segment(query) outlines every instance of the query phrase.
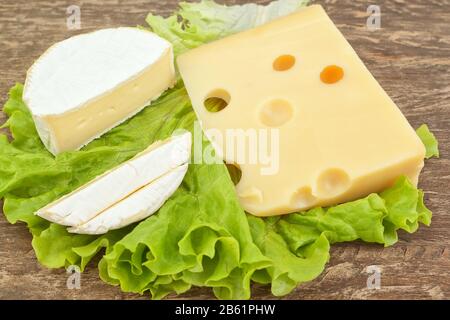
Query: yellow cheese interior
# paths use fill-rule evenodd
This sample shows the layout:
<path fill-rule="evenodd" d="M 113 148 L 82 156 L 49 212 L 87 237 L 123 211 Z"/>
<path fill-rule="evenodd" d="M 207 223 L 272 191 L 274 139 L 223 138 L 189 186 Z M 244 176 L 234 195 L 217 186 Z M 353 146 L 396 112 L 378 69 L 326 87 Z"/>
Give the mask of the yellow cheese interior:
<path fill-rule="evenodd" d="M 168 50 L 164 56 L 141 73 L 134 78 L 124 83 L 113 90 L 88 102 L 84 105 L 76 109 L 61 115 L 56 115 L 46 116 L 44 120 L 49 128 L 54 138 L 50 140 L 55 144 L 54 148 L 60 152 L 77 149 L 91 141 L 138 112 L 148 104 L 151 100 L 155 99 L 169 87 L 173 85 L 175 78 L 173 68 L 171 52 Z"/>
<path fill-rule="evenodd" d="M 275 174 L 262 175 L 262 163 L 239 162 L 237 156 L 227 152 L 225 140 L 214 140 L 214 144 L 224 156 L 226 162 L 239 165 L 243 175 L 235 188 L 245 210 L 253 214 L 262 216 L 284 214 L 317 206 L 332 205 L 352 200 L 383 189 L 391 185 L 397 177 L 405 173 L 415 184 L 423 164 L 424 147 L 405 117 L 377 82 L 321 7 L 314 5 L 288 16 L 252 30 L 240 33 L 187 52 L 178 58 L 179 69 L 197 114 L 207 135 L 209 129 L 216 129 L 225 136 L 228 129 L 279 130 L 279 169 Z M 228 101 L 228 106 L 217 112 L 208 111 L 203 102 L 212 96 Z"/>

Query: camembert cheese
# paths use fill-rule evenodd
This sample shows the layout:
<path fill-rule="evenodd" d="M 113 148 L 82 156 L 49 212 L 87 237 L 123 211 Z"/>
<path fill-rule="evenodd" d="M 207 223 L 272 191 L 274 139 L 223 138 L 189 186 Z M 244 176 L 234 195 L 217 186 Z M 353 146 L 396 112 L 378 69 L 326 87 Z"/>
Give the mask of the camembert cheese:
<path fill-rule="evenodd" d="M 68 232 L 84 234 L 102 234 L 112 230 L 118 229 L 133 223 L 144 219 L 158 210 L 173 193 L 174 193 L 181 183 L 188 169 L 187 163 L 170 171 L 161 177 L 131 194 L 127 197 L 108 208 L 84 224 L 74 227 L 68 228 Z"/>
<path fill-rule="evenodd" d="M 76 150 L 137 113 L 175 83 L 175 73 L 172 47 L 170 43 L 153 33 L 136 28 L 122 27 L 102 30 L 75 36 L 53 45 L 37 60 L 27 73 L 23 98 L 31 112 L 39 135 L 46 148 L 55 155 L 65 151 Z"/>
<path fill-rule="evenodd" d="M 79 233 L 102 233 L 108 230 L 118 228 L 146 217 L 156 211 L 178 187 L 186 172 L 191 151 L 191 134 L 188 132 L 181 135 L 174 136 L 166 140 L 156 142 L 131 159 L 97 177 L 81 187 L 38 210 L 35 214 L 45 219 L 62 225 L 74 227 L 70 230 Z"/>
<path fill-rule="evenodd" d="M 423 165 L 424 147 L 405 117 L 377 82 L 321 7 L 314 5 L 260 27 L 225 38 L 189 51 L 178 58 L 179 69 L 196 112 L 206 133 L 226 162 L 240 167 L 243 176 L 235 188 L 245 211 L 262 216 L 284 214 L 319 206 L 328 206 L 355 199 L 388 187 L 401 175 L 407 175 L 415 184 Z M 277 148 L 271 147 L 279 161 L 277 169 L 269 174 L 263 170 L 261 162 L 251 163 L 246 156 L 238 158 L 240 150 L 227 150 L 227 145 L 238 146 L 225 139 L 218 139 L 217 131 L 229 139 L 238 139 L 240 134 L 227 134 L 231 130 L 246 133 L 246 137 L 251 137 L 250 131 L 276 130 L 279 138 Z M 210 98 L 221 99 L 227 107 L 209 111 L 206 103 Z M 246 150 L 254 143 L 248 138 Z"/>

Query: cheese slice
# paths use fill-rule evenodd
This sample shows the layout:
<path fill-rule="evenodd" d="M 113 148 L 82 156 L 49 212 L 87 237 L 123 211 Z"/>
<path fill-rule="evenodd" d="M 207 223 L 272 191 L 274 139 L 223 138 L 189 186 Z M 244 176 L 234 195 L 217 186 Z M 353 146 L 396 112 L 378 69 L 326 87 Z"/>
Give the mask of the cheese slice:
<path fill-rule="evenodd" d="M 175 83 L 175 71 L 173 63 L 173 53 L 171 44 L 153 33 L 136 28 L 122 27 L 102 30 L 75 36 L 53 45 L 29 69 L 25 83 L 23 98 L 31 112 L 40 138 L 48 150 L 54 154 L 78 149 L 140 111 Z"/>
<path fill-rule="evenodd" d="M 185 164 L 176 168 L 154 181 L 133 193 L 121 201 L 108 208 L 89 221 L 79 226 L 68 228 L 68 232 L 83 234 L 102 234 L 112 230 L 118 229 L 130 224 L 144 219 L 156 212 L 176 190 L 181 183 L 189 166 Z"/>
<path fill-rule="evenodd" d="M 245 211 L 261 216 L 285 214 L 318 206 L 328 206 L 352 200 L 387 188 L 401 175 L 407 175 L 415 184 L 423 164 L 424 146 L 399 109 L 380 86 L 321 7 L 314 5 L 257 28 L 222 39 L 189 51 L 178 58 L 178 66 L 196 113 L 206 133 L 226 162 L 240 167 L 243 176 L 235 188 Z M 265 149 L 272 150 L 269 158 L 278 163 L 272 168 L 259 156 L 253 163 L 249 155 L 241 155 L 255 145 L 252 133 L 258 137 L 269 136 L 274 138 Z M 217 112 L 208 111 L 206 103 L 209 98 L 221 99 L 227 106 Z M 238 144 L 238 139 L 244 139 L 244 148 L 232 151 Z M 264 147 L 264 143 L 258 142 L 259 151 Z"/>
<path fill-rule="evenodd" d="M 190 157 L 191 141 L 191 134 L 188 132 L 181 135 L 175 136 L 167 140 L 154 143 L 145 150 L 128 161 L 105 173 L 70 193 L 38 210 L 36 214 L 50 221 L 67 226 L 79 226 L 89 221 L 100 213 L 116 204 L 138 190 L 188 162 Z M 165 194 L 160 194 L 161 199 L 167 198 Z"/>

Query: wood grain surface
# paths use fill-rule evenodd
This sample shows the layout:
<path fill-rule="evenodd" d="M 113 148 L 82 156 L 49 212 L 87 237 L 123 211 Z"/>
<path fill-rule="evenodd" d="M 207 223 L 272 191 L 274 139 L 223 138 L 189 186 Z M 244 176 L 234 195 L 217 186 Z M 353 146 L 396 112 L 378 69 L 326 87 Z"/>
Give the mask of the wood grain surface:
<path fill-rule="evenodd" d="M 449 157 L 450 147 L 450 0 L 382 0 L 313 1 L 321 3 L 384 88 L 397 104 L 414 127 L 426 122 L 440 141 L 441 158 L 427 161 L 419 186 L 426 191 L 426 203 L 434 214 L 431 228 L 422 227 L 414 234 L 400 233 L 400 241 L 395 246 L 387 248 L 355 242 L 333 246 L 330 261 L 324 273 L 316 280 L 299 287 L 285 299 L 450 299 L 450 161 Z M 52 44 L 77 33 L 108 27 L 142 25 L 148 12 L 166 15 L 175 10 L 178 0 L 135 0 L 131 1 L 111 0 L 48 0 L 40 1 L 18 0 L 0 0 L 0 105 L 5 102 L 9 88 L 16 82 L 23 82 L 28 68 L 39 55 Z M 66 285 L 67 275 L 64 270 L 49 270 L 38 264 L 31 246 L 31 236 L 23 224 L 9 225 L 1 213 L 0 218 L 0 299 L 127 299 L 148 298 L 137 295 L 122 293 L 119 288 L 107 285 L 99 279 L 95 260 L 81 276 L 81 289 L 68 290 Z M 381 9 L 381 30 L 370 31 L 366 26 L 368 4 L 378 4 Z M 67 6 L 76 4 L 81 7 L 81 30 L 68 30 L 66 26 Z M 381 268 L 381 288 L 377 290 L 365 288 L 368 275 L 365 268 L 374 264 Z M 214 298 L 209 289 L 196 288 L 183 295 L 169 298 L 188 299 L 194 298 L 207 299 Z M 253 299 L 272 299 L 268 286 L 254 286 Z M 226 4 L 243 3 L 247 1 L 219 1 Z M 0 113 L 0 123 L 5 122 L 5 116 Z"/>

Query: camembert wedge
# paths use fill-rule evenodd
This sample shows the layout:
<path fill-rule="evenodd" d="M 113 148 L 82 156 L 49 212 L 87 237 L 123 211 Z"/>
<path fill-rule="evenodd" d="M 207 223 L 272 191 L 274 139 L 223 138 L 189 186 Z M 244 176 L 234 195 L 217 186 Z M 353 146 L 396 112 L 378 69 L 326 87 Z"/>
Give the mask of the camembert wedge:
<path fill-rule="evenodd" d="M 110 230 L 118 229 L 130 224 L 146 218 L 157 211 L 164 203 L 175 191 L 181 183 L 185 175 L 189 165 L 187 163 L 172 170 L 161 177 L 131 194 L 126 198 L 108 208 L 87 222 L 76 227 L 69 228 L 68 231 L 73 233 L 88 234 L 103 234 Z"/>
<path fill-rule="evenodd" d="M 28 71 L 25 83 L 23 98 L 31 112 L 39 135 L 46 148 L 55 155 L 65 151 L 77 150 L 91 141 L 140 111 L 175 83 L 175 74 L 172 45 L 152 32 L 136 28 L 123 27 L 102 30 L 75 36 L 57 43 L 48 49 L 33 65 Z"/>
<path fill-rule="evenodd" d="M 110 212 L 115 220 L 120 221 L 120 226 L 136 221 L 137 217 L 141 217 L 155 208 L 158 203 L 162 204 L 176 189 L 180 183 L 186 171 L 186 165 L 190 159 L 191 141 L 191 134 L 188 132 L 163 141 L 156 142 L 130 160 L 105 173 L 70 193 L 40 209 L 35 213 L 39 216 L 48 220 L 62 225 L 76 227 L 84 225 L 102 213 Z M 111 222 L 107 225 L 95 227 L 99 230 L 117 227 L 115 223 Z M 137 203 L 150 199 L 149 203 Z M 137 208 L 142 211 L 136 212 L 132 208 Z M 88 224 L 88 228 L 92 229 L 92 224 Z M 168 190 L 163 190 L 165 186 Z"/>

